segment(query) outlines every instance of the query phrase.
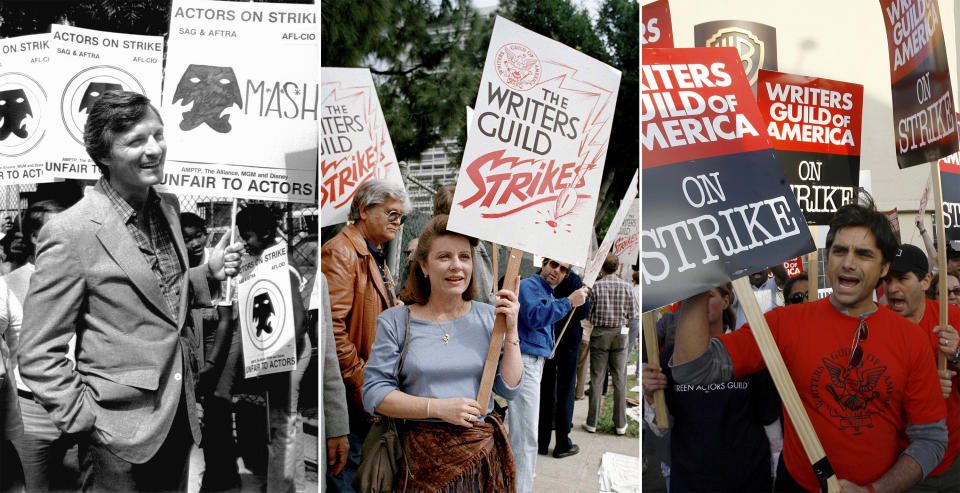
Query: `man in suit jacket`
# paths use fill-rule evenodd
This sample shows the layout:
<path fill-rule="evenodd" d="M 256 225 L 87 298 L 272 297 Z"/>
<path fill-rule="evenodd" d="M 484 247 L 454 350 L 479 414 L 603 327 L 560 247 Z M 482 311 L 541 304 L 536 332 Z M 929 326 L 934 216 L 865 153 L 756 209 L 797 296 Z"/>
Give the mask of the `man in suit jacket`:
<path fill-rule="evenodd" d="M 82 489 L 100 491 L 184 491 L 189 449 L 200 437 L 194 392 L 199 337 L 188 308 L 210 302 L 210 288 L 220 286 L 215 280 L 237 273 L 242 243 L 215 249 L 208 264 L 190 269 L 181 233 L 177 198 L 152 190 L 162 179 L 166 146 L 159 114 L 146 97 L 132 92 L 108 91 L 94 103 L 85 127 L 85 148 L 104 175 L 81 201 L 46 224 L 40 232 L 36 266 L 25 303 L 19 358 L 21 376 L 61 430 L 79 435 Z M 66 358 L 68 339 L 76 334 L 76 368 Z"/>

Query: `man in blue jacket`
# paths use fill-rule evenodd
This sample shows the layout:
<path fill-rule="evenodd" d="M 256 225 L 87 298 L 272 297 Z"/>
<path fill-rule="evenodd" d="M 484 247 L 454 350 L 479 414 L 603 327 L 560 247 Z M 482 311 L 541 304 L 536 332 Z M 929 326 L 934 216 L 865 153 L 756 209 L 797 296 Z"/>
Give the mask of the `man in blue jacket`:
<path fill-rule="evenodd" d="M 554 290 L 569 273 L 569 264 L 545 258 L 539 273 L 521 281 L 519 287 L 520 310 L 518 320 L 520 341 L 507 339 L 504 343 L 520 345 L 523 363 L 523 375 L 517 395 L 510 403 L 508 418 L 509 433 L 517 470 L 516 485 L 518 493 L 528 493 L 532 492 L 538 445 L 538 426 L 541 378 L 545 360 L 550 354 L 554 344 L 553 324 L 559 321 L 573 309 L 585 303 L 589 289 L 585 287 L 578 289 L 565 298 L 555 299 Z"/>

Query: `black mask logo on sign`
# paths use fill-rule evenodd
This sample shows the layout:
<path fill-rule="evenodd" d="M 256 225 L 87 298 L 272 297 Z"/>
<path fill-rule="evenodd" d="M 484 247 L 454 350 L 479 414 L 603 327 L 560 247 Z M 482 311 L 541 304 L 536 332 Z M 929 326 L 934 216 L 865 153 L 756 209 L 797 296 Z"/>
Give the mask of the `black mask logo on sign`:
<path fill-rule="evenodd" d="M 181 107 L 193 103 L 191 110 L 182 113 L 183 119 L 180 124 L 180 128 L 185 131 L 192 130 L 205 123 L 217 133 L 228 133 L 233 128 L 229 122 L 230 115 L 220 115 L 223 111 L 235 104 L 242 109 L 243 104 L 236 77 L 232 68 L 215 66 L 190 64 L 186 69 L 177 86 L 172 103 L 181 102 Z"/>
<path fill-rule="evenodd" d="M 264 292 L 256 295 L 254 298 L 254 304 L 252 312 L 253 319 L 256 321 L 256 336 L 259 338 L 263 332 L 271 334 L 273 329 L 270 318 L 274 313 L 273 305 L 268 293 Z"/>
<path fill-rule="evenodd" d="M 11 133 L 16 136 L 22 139 L 28 136 L 26 125 L 22 123 L 26 116 L 33 116 L 31 106 L 23 89 L 12 89 L 10 90 L 0 91 L 0 120 L 2 120 L 2 126 L 0 126 L 0 141 L 5 140 Z"/>
<path fill-rule="evenodd" d="M 122 90 L 122 86 L 116 83 L 98 82 L 92 82 L 87 86 L 78 108 L 78 112 L 86 110 L 89 114 L 89 108 L 91 108 L 97 99 L 107 91 L 114 90 Z"/>

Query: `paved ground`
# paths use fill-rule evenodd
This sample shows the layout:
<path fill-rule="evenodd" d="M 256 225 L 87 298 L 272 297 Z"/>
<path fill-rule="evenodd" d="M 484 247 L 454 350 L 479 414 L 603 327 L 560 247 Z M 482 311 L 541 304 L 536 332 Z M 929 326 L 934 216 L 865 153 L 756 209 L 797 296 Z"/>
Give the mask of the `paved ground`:
<path fill-rule="evenodd" d="M 638 457 L 637 467 L 639 471 L 640 439 L 599 433 L 593 434 L 585 432 L 581 426 L 587 418 L 587 398 L 575 402 L 573 422 L 574 426 L 570 436 L 571 440 L 580 447 L 580 454 L 562 459 L 554 459 L 552 455 L 538 456 L 534 489 L 534 493 L 597 493 L 599 489 L 598 472 L 601 458 L 604 452 L 611 452 Z"/>

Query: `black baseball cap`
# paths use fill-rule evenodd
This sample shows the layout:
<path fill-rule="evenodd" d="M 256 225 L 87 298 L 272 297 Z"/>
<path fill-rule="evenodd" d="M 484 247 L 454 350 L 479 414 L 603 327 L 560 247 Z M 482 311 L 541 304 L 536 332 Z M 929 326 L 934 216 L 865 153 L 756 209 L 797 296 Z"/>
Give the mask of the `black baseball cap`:
<path fill-rule="evenodd" d="M 897 253 L 893 258 L 890 265 L 890 270 L 901 273 L 912 272 L 920 279 L 926 276 L 929 271 L 929 264 L 926 256 L 920 248 L 911 244 L 901 244 Z"/>

